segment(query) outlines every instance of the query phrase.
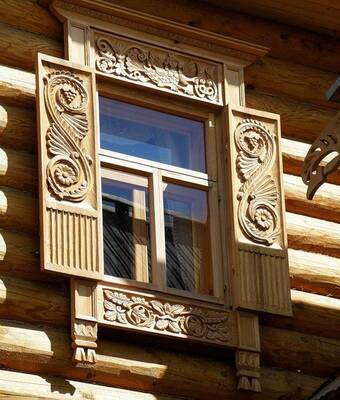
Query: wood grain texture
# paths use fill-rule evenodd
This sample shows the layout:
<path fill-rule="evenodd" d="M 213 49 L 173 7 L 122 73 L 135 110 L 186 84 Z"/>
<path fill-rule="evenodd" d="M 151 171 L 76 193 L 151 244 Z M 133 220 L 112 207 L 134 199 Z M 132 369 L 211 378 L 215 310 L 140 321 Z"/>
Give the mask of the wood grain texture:
<path fill-rule="evenodd" d="M 25 107 L 31 108 L 35 108 L 35 78 L 34 74 L 25 71 L 21 69 L 11 68 L 13 67 L 0 66 L 0 101 L 9 104 L 13 104 Z"/>
<path fill-rule="evenodd" d="M 338 185 L 330 184 L 324 184 L 318 191 L 312 200 L 306 200 L 306 194 L 307 188 L 302 181 L 301 177 L 285 174 L 284 178 L 285 196 L 286 208 L 289 212 L 335 222 L 340 223 L 340 188 Z"/>
<path fill-rule="evenodd" d="M 236 12 L 229 8 L 218 7 L 217 2 L 212 6 L 206 2 L 199 2 L 195 0 L 173 0 L 169 3 L 152 0 L 115 0 L 116 4 L 176 21 L 181 23 L 239 39 L 260 44 L 270 48 L 270 54 L 277 58 L 291 60 L 300 64 L 309 65 L 337 73 L 340 69 L 340 61 L 333 55 L 340 51 L 340 44 L 335 38 L 322 36 L 300 27 L 296 27 L 276 21 L 271 21 L 260 16 L 247 15 L 247 12 L 253 11 L 253 7 L 248 7 L 245 13 Z M 228 7 L 232 7 L 236 2 L 228 2 Z"/>
<path fill-rule="evenodd" d="M 2 320 L 0 336 L 0 356 L 4 367 L 32 373 L 60 375 L 70 379 L 95 380 L 99 384 L 107 384 L 111 386 L 119 386 L 126 389 L 144 391 L 154 393 L 166 393 L 176 396 L 188 396 L 192 399 L 205 399 L 212 394 L 216 400 L 235 399 L 236 381 L 234 371 L 226 362 L 197 355 L 167 351 L 114 341 L 99 341 L 98 360 L 89 373 L 88 369 L 74 367 L 70 363 L 71 350 L 69 344 L 68 332 L 50 328 L 38 329 L 33 326 L 19 324 Z M 325 379 L 290 371 L 264 367 L 262 381 L 263 397 L 269 400 L 278 400 L 284 396 L 293 395 L 298 390 L 301 395 L 301 399 L 308 397 L 323 383 Z M 237 392 L 237 398 L 243 400 L 249 398 L 248 394 Z"/>
<path fill-rule="evenodd" d="M 290 329 L 330 338 L 339 339 L 340 335 L 340 300 L 333 298 L 320 295 L 303 292 L 296 290 L 291 290 L 291 294 L 293 306 L 293 318 L 280 318 L 273 315 L 263 315 L 261 318 L 261 322 L 266 324 L 285 329 Z"/>
<path fill-rule="evenodd" d="M 0 114 L 0 127 L 6 122 L 3 130 L 0 135 L 0 144 L 1 146 L 19 150 L 24 150 L 30 152 L 36 152 L 36 131 L 35 112 L 26 108 L 5 104 L 3 103 Z"/>
<path fill-rule="evenodd" d="M 34 70 L 36 55 L 39 52 L 53 56 L 62 57 L 63 53 L 62 43 L 48 38 L 44 36 L 24 31 L 2 23 L 0 23 L 0 63 L 8 66 L 12 66 L 31 71 Z"/>
<path fill-rule="evenodd" d="M 248 88 L 246 91 L 246 100 L 247 106 L 258 109 L 279 114 L 281 119 L 281 123 L 282 135 L 287 138 L 304 141 L 311 144 L 319 135 L 336 114 L 336 110 L 312 104 L 281 95 L 276 95 L 272 93 L 264 93 Z"/>
<path fill-rule="evenodd" d="M 336 257 L 340 257 L 339 241 L 340 239 L 340 225 L 334 222 L 326 221 L 315 218 L 287 212 L 286 214 L 288 235 L 288 243 L 290 248 L 304 250 Z"/>
<path fill-rule="evenodd" d="M 340 298 L 340 259 L 319 254 L 307 252 L 300 250 L 289 249 L 289 269 L 291 280 L 291 287 L 304 292 L 309 292 L 330 297 Z"/>
<path fill-rule="evenodd" d="M 112 399 L 127 400 L 155 400 L 155 396 L 149 393 L 139 392 L 123 389 L 115 388 L 97 384 L 66 379 L 61 377 L 45 376 L 9 371 L 0 371 L 0 399 L 25 400 L 31 399 L 48 400 L 61 400 L 67 398 L 71 400 L 92 399 L 94 393 L 98 400 Z M 163 400 L 178 400 L 178 397 L 174 398 L 169 396 L 158 394 L 156 399 Z"/>
<path fill-rule="evenodd" d="M 0 12 L 0 22 L 10 25 L 15 28 L 18 28 L 29 32 L 41 34 L 42 35 L 62 42 L 63 36 L 63 32 L 62 25 L 55 16 L 36 2 L 31 0 L 2 0 Z"/>

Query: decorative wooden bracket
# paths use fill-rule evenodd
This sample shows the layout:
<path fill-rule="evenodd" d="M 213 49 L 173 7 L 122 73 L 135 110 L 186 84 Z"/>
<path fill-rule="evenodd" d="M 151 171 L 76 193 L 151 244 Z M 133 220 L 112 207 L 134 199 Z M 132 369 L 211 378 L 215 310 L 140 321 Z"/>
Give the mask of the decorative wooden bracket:
<path fill-rule="evenodd" d="M 96 288 L 97 284 L 90 281 L 71 279 L 71 326 L 72 346 L 74 350 L 73 359 L 75 362 L 85 364 L 92 364 L 96 362 L 96 354 L 95 350 L 98 346 L 96 345 L 98 325 L 96 315 L 97 304 L 96 295 Z"/>
<path fill-rule="evenodd" d="M 261 387 L 259 379 L 260 377 L 260 354 L 252 352 L 240 350 L 236 350 L 236 365 L 238 381 L 238 389 L 246 390 L 250 391 L 259 392 L 261 391 Z"/>
<path fill-rule="evenodd" d="M 303 182 L 307 185 L 307 197 L 309 200 L 313 199 L 314 195 L 320 186 L 327 181 L 327 177 L 340 166 L 340 112 L 338 112 L 335 117 L 309 149 L 304 161 L 302 175 Z"/>

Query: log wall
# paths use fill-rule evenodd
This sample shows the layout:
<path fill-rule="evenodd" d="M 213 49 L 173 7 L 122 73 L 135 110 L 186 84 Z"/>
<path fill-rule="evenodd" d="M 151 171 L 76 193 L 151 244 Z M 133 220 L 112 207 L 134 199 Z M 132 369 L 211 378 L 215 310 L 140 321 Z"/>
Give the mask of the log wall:
<path fill-rule="evenodd" d="M 157 393 L 157 399 L 184 398 L 207 399 L 235 399 L 234 362 L 215 356 L 190 352 L 165 351 L 149 344 L 144 346 L 102 338 L 99 342 L 99 360 L 94 369 L 88 370 L 74 367 L 70 360 L 68 280 L 47 276 L 39 271 L 38 217 L 34 64 L 37 51 L 59 57 L 63 55 L 62 28 L 57 19 L 35 0 L 2 0 L 0 11 L 0 232 L 0 257 L 4 257 L 0 265 L 0 364 L 13 372 L 0 371 L 0 398 L 29 398 L 37 390 L 41 398 L 58 398 L 53 387 L 74 398 L 82 398 L 80 393 L 104 393 L 101 398 L 111 395 L 121 398 L 154 399 L 149 393 Z M 261 334 L 263 358 L 262 397 L 253 397 L 237 394 L 237 399 L 306 399 L 340 369 L 340 175 L 335 173 L 329 184 L 323 186 L 311 203 L 304 198 L 306 190 L 299 176 L 303 159 L 308 147 L 339 109 L 339 105 L 325 100 L 325 92 L 335 80 L 340 69 L 340 57 L 334 57 L 335 52 L 340 53 L 340 41 L 300 29 L 229 11 L 221 10 L 193 0 L 114 0 L 117 4 L 190 25 L 270 47 L 270 54 L 245 70 L 247 106 L 281 114 L 284 170 L 289 246 L 289 258 L 294 316 L 290 318 L 266 315 L 261 316 Z M 108 388 L 108 384 L 122 389 Z"/>

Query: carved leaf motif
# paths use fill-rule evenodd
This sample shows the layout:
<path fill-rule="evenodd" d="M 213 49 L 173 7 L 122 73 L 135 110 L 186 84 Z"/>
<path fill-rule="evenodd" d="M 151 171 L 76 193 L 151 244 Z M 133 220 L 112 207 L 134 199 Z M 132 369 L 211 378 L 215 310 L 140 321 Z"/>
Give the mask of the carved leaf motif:
<path fill-rule="evenodd" d="M 248 119 L 244 119 L 237 126 L 235 132 L 235 141 L 239 152 L 237 157 L 236 164 L 239 176 L 242 182 L 238 195 L 239 204 L 238 211 L 238 218 L 240 226 L 247 237 L 255 242 L 267 245 L 271 245 L 279 237 L 280 233 L 279 218 L 277 210 L 279 194 L 275 181 L 268 173 L 271 169 L 274 161 L 275 153 L 275 139 L 272 133 L 259 121 Z"/>
<path fill-rule="evenodd" d="M 92 184 L 91 159 L 83 150 L 82 141 L 85 139 L 88 132 L 88 122 L 86 113 L 88 105 L 88 94 L 81 80 L 76 76 L 67 71 L 57 71 L 47 75 L 44 79 L 44 88 L 45 102 L 51 124 L 47 132 L 47 148 L 48 152 L 51 157 L 47 166 L 47 181 L 52 194 L 58 198 L 76 202 L 81 201 L 85 198 Z"/>
<path fill-rule="evenodd" d="M 218 101 L 218 95 L 217 85 L 213 78 L 213 74 L 211 70 L 208 66 L 199 66 L 198 62 L 192 60 L 186 61 L 173 54 L 162 51 L 149 50 L 146 46 L 135 45 L 114 39 L 110 40 L 103 37 L 98 37 L 95 43 L 97 56 L 96 61 L 96 68 L 101 72 L 134 81 L 145 83 L 176 92 L 181 92 L 190 96 L 211 101 Z"/>
<path fill-rule="evenodd" d="M 105 312 L 104 316 L 106 320 L 121 324 L 133 326 L 153 330 L 178 334 L 182 334 L 196 338 L 204 338 L 212 341 L 227 342 L 231 340 L 230 335 L 229 316 L 224 312 L 219 312 L 204 310 L 197 308 L 193 309 L 180 304 L 163 303 L 158 300 L 151 300 L 149 301 L 144 298 L 133 296 L 129 297 L 125 294 L 117 291 L 104 290 L 104 308 Z"/>

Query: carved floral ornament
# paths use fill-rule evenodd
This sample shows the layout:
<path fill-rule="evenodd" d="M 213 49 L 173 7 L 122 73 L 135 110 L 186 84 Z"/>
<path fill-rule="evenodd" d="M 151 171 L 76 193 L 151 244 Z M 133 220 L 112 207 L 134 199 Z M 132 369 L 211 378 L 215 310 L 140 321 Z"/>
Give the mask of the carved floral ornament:
<path fill-rule="evenodd" d="M 232 340 L 231 324 L 229 314 L 223 311 L 219 312 L 181 305 L 182 304 L 172 304 L 158 300 L 149 300 L 142 297 L 130 296 L 120 292 L 108 290 L 104 290 L 104 318 L 121 326 L 132 326 L 152 331 L 165 332 L 189 336 L 193 338 L 198 338 L 222 343 L 226 343 Z"/>
<path fill-rule="evenodd" d="M 272 132 L 268 129 L 259 121 L 251 119 L 244 119 L 237 125 L 234 135 L 238 153 L 236 164 L 239 177 L 242 183 L 237 196 L 239 202 L 238 209 L 238 218 L 240 226 L 245 235 L 252 241 L 263 244 L 268 246 L 274 243 L 280 235 L 280 229 L 279 218 L 277 210 L 279 194 L 275 181 L 270 174 L 275 160 L 275 137 Z"/>
<path fill-rule="evenodd" d="M 92 184 L 92 174 L 91 169 L 92 159 L 85 153 L 82 143 L 86 137 L 88 132 L 88 121 L 86 113 L 88 106 L 88 94 L 80 78 L 68 71 L 56 71 L 47 75 L 44 79 L 44 96 L 46 106 L 51 123 L 47 131 L 47 149 L 50 159 L 46 167 L 47 175 L 47 182 L 51 192 L 58 199 L 63 199 L 75 202 L 82 201 L 86 196 Z"/>
<path fill-rule="evenodd" d="M 201 62 L 191 60 L 169 52 L 157 50 L 144 46 L 123 41 L 113 38 L 109 40 L 105 37 L 97 37 L 95 41 L 96 57 L 95 64 L 98 71 L 118 78 L 145 84 L 176 93 L 180 93 L 192 97 L 216 103 L 220 101 L 216 76 L 216 66 Z"/>

